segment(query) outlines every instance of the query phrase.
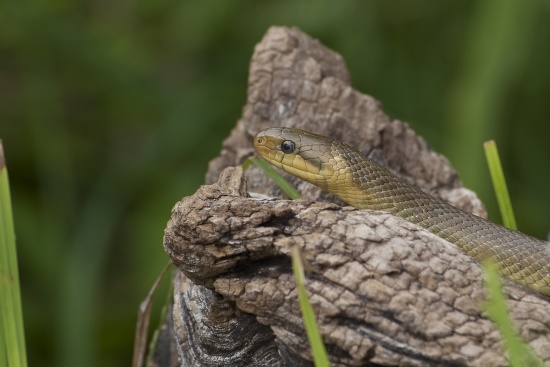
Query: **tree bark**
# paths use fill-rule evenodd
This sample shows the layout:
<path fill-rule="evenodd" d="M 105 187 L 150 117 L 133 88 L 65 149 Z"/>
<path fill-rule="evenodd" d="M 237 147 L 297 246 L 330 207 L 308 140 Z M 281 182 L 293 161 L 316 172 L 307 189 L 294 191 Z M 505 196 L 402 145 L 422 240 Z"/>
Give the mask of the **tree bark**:
<path fill-rule="evenodd" d="M 333 366 L 506 366 L 507 362 L 498 332 L 482 311 L 484 292 L 480 265 L 453 245 L 415 225 L 386 213 L 343 207 L 343 203 L 316 187 L 287 175 L 306 200 L 281 200 L 281 191 L 257 169 L 226 168 L 239 165 L 253 153 L 252 136 L 268 126 L 296 127 L 336 138 L 358 148 L 412 183 L 464 210 L 483 216 L 485 211 L 474 193 L 462 187 L 457 175 L 445 158 L 434 151 L 404 123 L 387 117 L 376 100 L 351 88 L 346 67 L 340 56 L 296 29 L 272 27 L 256 47 L 250 66 L 248 98 L 242 117 L 224 144 L 220 156 L 211 162 L 207 176 L 207 185 L 175 205 L 165 233 L 164 247 L 179 270 L 174 277 L 173 336 L 182 366 L 311 366 L 311 355 L 298 304 L 295 284 L 288 254 L 292 246 L 299 246 L 314 271 L 307 276 L 307 289 Z M 546 363 L 550 363 L 550 304 L 543 298 L 517 285 L 505 282 L 508 306 L 519 333 Z"/>

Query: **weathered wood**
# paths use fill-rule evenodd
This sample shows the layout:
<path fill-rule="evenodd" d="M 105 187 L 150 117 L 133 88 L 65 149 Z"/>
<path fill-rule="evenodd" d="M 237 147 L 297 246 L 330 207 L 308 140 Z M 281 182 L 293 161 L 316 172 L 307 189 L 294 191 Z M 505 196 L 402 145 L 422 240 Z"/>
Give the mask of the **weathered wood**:
<path fill-rule="evenodd" d="M 341 207 L 333 197 L 306 183 L 287 176 L 303 194 L 305 200 L 291 201 L 267 198 L 281 196 L 280 191 L 257 169 L 224 168 L 241 164 L 253 151 L 251 141 L 255 133 L 269 126 L 291 126 L 338 138 L 362 150 L 423 189 L 468 211 L 484 216 L 483 207 L 473 193 L 462 187 L 455 172 L 444 157 L 434 152 L 405 123 L 389 119 L 375 100 L 352 89 L 344 62 L 340 56 L 296 29 L 273 27 L 256 47 L 250 68 L 248 99 L 241 119 L 224 144 L 221 155 L 211 163 L 207 178 L 208 185 L 176 204 L 165 234 L 164 247 L 180 271 L 175 275 L 174 332 L 181 366 L 311 366 L 311 356 L 302 323 L 288 255 L 291 246 L 300 246 L 315 271 L 308 276 L 307 286 L 333 366 L 502 366 L 507 365 L 497 330 L 482 312 L 483 288 L 480 265 L 451 244 L 406 221 L 384 213 Z M 550 303 L 516 285 L 506 283 L 509 307 L 520 334 L 546 362 L 550 364 Z"/>
<path fill-rule="evenodd" d="M 501 366 L 506 364 L 497 329 L 482 313 L 483 283 L 479 264 L 451 244 L 402 219 L 384 213 L 340 207 L 334 204 L 305 201 L 285 201 L 247 197 L 245 177 L 240 168 L 227 168 L 216 184 L 202 187 L 196 194 L 181 201 L 175 207 L 165 235 L 165 247 L 177 267 L 192 281 L 206 286 L 212 294 L 234 304 L 236 309 L 255 316 L 259 323 L 270 327 L 277 339 L 292 354 L 308 360 L 309 348 L 302 327 L 293 277 L 288 256 L 291 246 L 300 246 L 315 272 L 308 277 L 308 289 L 324 339 L 328 346 L 334 365 L 351 366 L 372 365 L 449 366 Z M 550 360 L 550 304 L 541 298 L 513 284 L 506 283 L 512 315 L 521 334 L 542 357 Z M 187 313 L 188 318 L 204 311 L 202 300 L 194 313 Z M 184 291 L 180 288 L 177 292 L 176 304 Z M 264 365 L 246 361 L 247 365 Z M 187 328 L 184 335 L 192 330 Z"/>

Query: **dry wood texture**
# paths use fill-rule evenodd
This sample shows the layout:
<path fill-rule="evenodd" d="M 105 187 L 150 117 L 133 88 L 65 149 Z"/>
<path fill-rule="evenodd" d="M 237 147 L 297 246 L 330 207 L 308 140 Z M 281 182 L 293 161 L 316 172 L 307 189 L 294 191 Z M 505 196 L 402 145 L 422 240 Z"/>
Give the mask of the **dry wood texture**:
<path fill-rule="evenodd" d="M 175 205 L 165 233 L 164 247 L 180 271 L 174 275 L 173 338 L 162 343 L 176 343 L 181 366 L 311 366 L 311 357 L 301 318 L 288 254 L 291 246 L 300 246 L 314 270 L 308 277 L 308 289 L 333 366 L 503 366 L 507 364 L 498 332 L 481 311 L 484 293 L 479 264 L 451 244 L 406 221 L 384 213 L 341 207 L 333 197 L 306 183 L 287 176 L 303 194 L 305 200 L 291 201 L 270 198 L 281 197 L 280 191 L 255 167 L 244 173 L 237 166 L 253 153 L 251 139 L 257 132 L 269 126 L 285 126 L 301 128 L 342 140 L 358 148 L 423 189 L 475 214 L 484 215 L 483 207 L 474 194 L 462 187 L 455 172 L 444 157 L 434 152 L 405 123 L 389 119 L 375 100 L 352 89 L 344 62 L 340 56 L 296 29 L 273 27 L 255 49 L 250 68 L 248 99 L 241 119 L 224 144 L 221 155 L 211 163 L 207 178 L 209 184 Z M 515 284 L 505 283 L 510 310 L 519 332 L 540 357 L 550 364 L 550 303 Z"/>

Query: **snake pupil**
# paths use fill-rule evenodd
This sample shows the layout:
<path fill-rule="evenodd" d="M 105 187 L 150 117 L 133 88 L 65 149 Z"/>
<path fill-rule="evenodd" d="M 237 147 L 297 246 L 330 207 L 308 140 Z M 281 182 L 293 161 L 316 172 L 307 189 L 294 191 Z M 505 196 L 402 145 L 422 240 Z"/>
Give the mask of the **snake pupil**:
<path fill-rule="evenodd" d="M 292 153 L 294 151 L 295 147 L 295 145 L 293 141 L 287 140 L 288 141 L 284 141 L 281 145 L 281 149 L 283 153 L 288 154 Z"/>

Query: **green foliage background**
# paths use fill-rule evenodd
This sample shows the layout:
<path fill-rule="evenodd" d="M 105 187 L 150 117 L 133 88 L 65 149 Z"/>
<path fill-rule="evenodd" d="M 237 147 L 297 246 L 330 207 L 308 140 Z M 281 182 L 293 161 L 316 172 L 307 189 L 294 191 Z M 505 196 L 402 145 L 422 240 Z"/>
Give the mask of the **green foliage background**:
<path fill-rule="evenodd" d="M 165 0 L 79 1 L 59 0 L 22 2 L 8 0 L 0 3 L 0 130 L 10 171 L 30 364 L 44 366 L 118 366 L 130 363 L 137 306 L 168 259 L 162 248 L 163 230 L 174 202 L 195 191 L 202 182 L 208 161 L 219 153 L 221 143 L 239 117 L 246 98 L 248 63 L 254 47 L 270 25 L 297 26 L 343 55 L 350 68 L 354 87 L 379 99 L 392 117 L 407 121 L 435 148 L 449 157 L 467 185 L 479 193 L 492 214 L 497 212 L 481 146 L 489 138 L 497 139 L 520 230 L 539 237 L 547 237 L 550 198 L 548 194 L 550 145 L 548 141 L 550 108 L 550 2 L 546 0 L 515 0 L 455 1 L 403 0 L 293 1 L 287 0 L 183 1 Z"/>

